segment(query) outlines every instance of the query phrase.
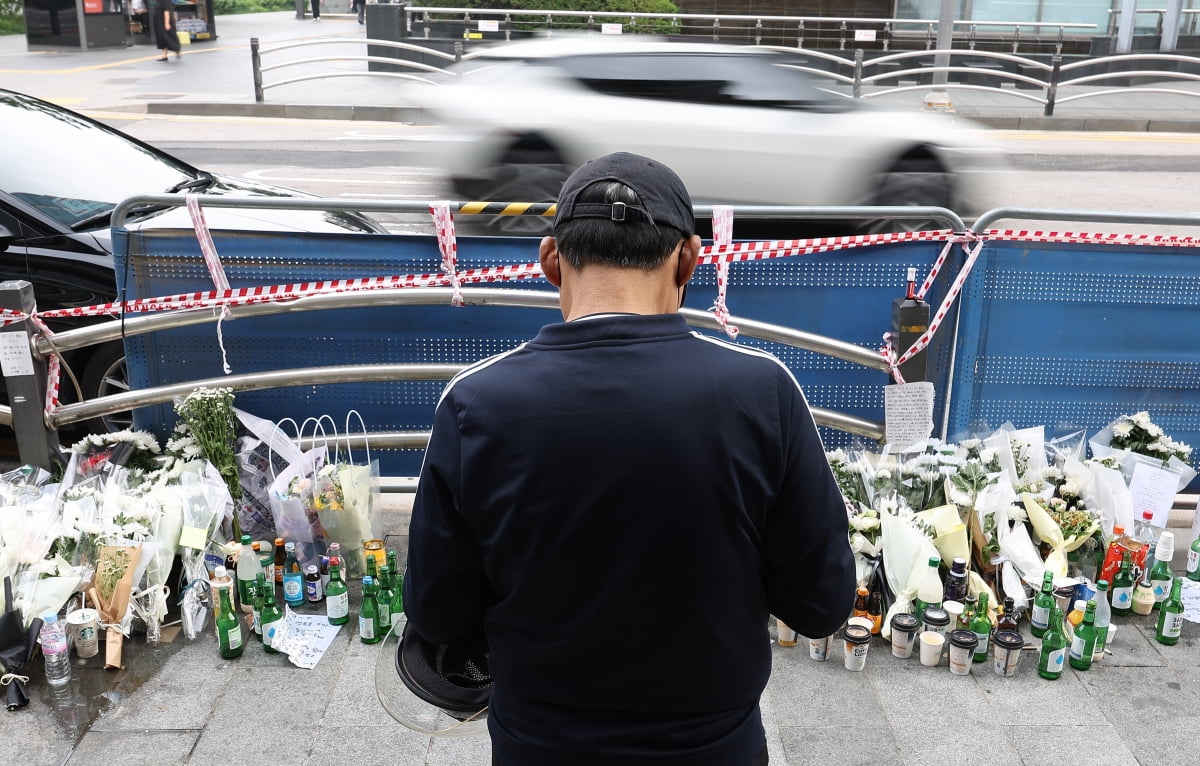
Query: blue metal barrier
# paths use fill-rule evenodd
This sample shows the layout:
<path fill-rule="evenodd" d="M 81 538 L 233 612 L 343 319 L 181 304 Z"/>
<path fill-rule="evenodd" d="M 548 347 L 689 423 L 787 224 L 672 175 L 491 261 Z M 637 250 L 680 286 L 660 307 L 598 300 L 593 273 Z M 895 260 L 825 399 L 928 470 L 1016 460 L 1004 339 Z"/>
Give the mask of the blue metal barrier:
<path fill-rule="evenodd" d="M 559 320 L 558 313 L 535 309 L 429 306 L 294 313 L 224 322 L 220 329 L 229 362 L 235 373 L 336 364 L 402 363 L 469 363 L 512 347 L 533 336 L 542 325 Z M 825 335 L 874 349 L 889 326 L 891 299 L 903 295 L 906 268 L 913 265 L 924 276 L 938 255 L 941 242 L 907 242 L 731 265 L 728 305 L 733 314 Z M 435 238 L 420 236 L 377 236 L 212 232 L 230 284 L 235 288 L 330 279 L 439 272 L 442 265 Z M 428 429 L 442 381 L 342 384 L 238 393 L 237 406 L 272 420 L 329 414 L 340 424 L 347 409 L 358 409 L 371 431 Z M 192 231 L 114 229 L 118 287 L 126 299 L 165 296 L 213 289 Z M 200 325 L 126 338 L 130 381 L 135 389 L 221 375 L 221 353 L 213 325 Z M 771 350 L 791 368 L 813 404 L 881 421 L 883 373 L 791 347 L 743 337 L 739 341 Z M 459 269 L 536 262 L 536 239 L 462 237 L 458 239 Z M 686 305 L 704 311 L 716 297 L 714 268 L 705 265 L 698 270 Z M 940 335 L 930 350 L 940 413 L 951 348 L 949 331 Z M 416 475 L 421 452 L 397 450 L 381 457 L 384 475 Z M 142 408 L 135 415 L 135 425 L 165 435 L 175 420 L 169 407 Z M 845 446 L 856 437 L 825 429 L 826 446 Z M 521 289 L 553 289 L 543 280 L 521 280 Z M 953 276 L 962 257 L 956 254 L 942 271 Z M 947 277 L 941 277 L 929 299 L 939 300 Z"/>
<path fill-rule="evenodd" d="M 952 438 L 984 426 L 993 428 L 1010 419 L 1018 428 L 1042 425 L 1061 433 L 1086 429 L 1089 437 L 1121 415 L 1147 410 L 1169 436 L 1192 445 L 1200 444 L 1200 360 L 1195 345 L 1200 329 L 1200 249 L 1176 247 L 1022 243 L 988 240 L 964 289 L 958 350 L 947 430 Z"/>

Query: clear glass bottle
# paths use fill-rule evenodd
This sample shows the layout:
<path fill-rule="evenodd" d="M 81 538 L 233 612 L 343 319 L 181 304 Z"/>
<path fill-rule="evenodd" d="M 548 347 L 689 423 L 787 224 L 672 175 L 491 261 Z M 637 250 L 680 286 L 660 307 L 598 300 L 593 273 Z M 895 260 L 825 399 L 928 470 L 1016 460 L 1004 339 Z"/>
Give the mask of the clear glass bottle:
<path fill-rule="evenodd" d="M 241 619 L 233 609 L 229 592 L 225 590 L 218 590 L 219 604 L 216 623 L 220 657 L 227 659 L 240 657 L 244 649 Z"/>
<path fill-rule="evenodd" d="M 1054 680 L 1061 676 L 1065 664 L 1067 649 L 1067 641 L 1063 626 L 1063 615 L 1057 604 L 1053 604 L 1050 609 L 1050 615 L 1047 621 L 1047 627 L 1043 635 L 1038 668 L 1038 673 L 1041 677 Z"/>
<path fill-rule="evenodd" d="M 1111 622 L 1111 609 L 1108 597 L 1108 582 L 1100 579 L 1096 584 L 1096 593 L 1094 597 L 1096 605 L 1094 625 L 1095 633 L 1095 643 L 1093 657 L 1093 662 L 1101 660 L 1105 651 L 1109 629 Z"/>
<path fill-rule="evenodd" d="M 1096 600 L 1088 600 L 1081 624 L 1075 629 L 1068 657 L 1068 662 L 1072 668 L 1085 671 L 1090 669 L 1095 648 L 1095 630 L 1094 625 L 1096 609 Z"/>
<path fill-rule="evenodd" d="M 1155 635 L 1157 641 L 1166 645 L 1175 645 L 1178 641 L 1182 631 L 1184 606 L 1182 600 L 1182 577 L 1173 579 L 1168 596 L 1161 605 Z"/>
<path fill-rule="evenodd" d="M 1032 635 L 1039 638 L 1043 637 L 1050 623 L 1050 615 L 1056 604 L 1053 594 L 1053 573 L 1048 570 L 1044 572 L 1042 587 L 1034 599 L 1030 614 L 1031 630 Z"/>
<path fill-rule="evenodd" d="M 940 606 L 944 600 L 944 590 L 939 571 L 940 557 L 934 556 L 928 559 L 927 569 L 919 582 L 915 601 L 916 613 L 919 620 L 923 617 L 925 609 L 931 606 Z"/>
<path fill-rule="evenodd" d="M 329 622 L 334 625 L 341 625 L 347 623 L 349 611 L 349 603 L 347 587 L 341 576 L 340 558 L 334 557 L 330 563 L 330 581 L 326 593 L 326 611 Z"/>

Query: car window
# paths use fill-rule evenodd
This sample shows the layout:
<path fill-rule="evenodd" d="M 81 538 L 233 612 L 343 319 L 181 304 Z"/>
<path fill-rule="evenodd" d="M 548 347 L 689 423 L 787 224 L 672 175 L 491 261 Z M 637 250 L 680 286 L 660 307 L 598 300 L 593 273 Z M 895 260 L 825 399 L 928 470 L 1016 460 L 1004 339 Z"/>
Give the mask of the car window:
<path fill-rule="evenodd" d="M 195 174 L 194 170 L 138 144 L 120 134 L 53 105 L 17 94 L 0 93 L 0 189 L 67 227 L 112 210 L 118 202 L 137 194 L 160 193 Z"/>
<path fill-rule="evenodd" d="M 585 55 L 566 57 L 556 63 L 587 88 L 610 95 L 661 99 L 698 103 L 767 106 L 803 106 L 828 102 L 832 97 L 817 90 L 803 73 L 787 68 L 787 60 L 781 56 L 750 54 L 700 54 L 649 53 L 618 55 Z"/>

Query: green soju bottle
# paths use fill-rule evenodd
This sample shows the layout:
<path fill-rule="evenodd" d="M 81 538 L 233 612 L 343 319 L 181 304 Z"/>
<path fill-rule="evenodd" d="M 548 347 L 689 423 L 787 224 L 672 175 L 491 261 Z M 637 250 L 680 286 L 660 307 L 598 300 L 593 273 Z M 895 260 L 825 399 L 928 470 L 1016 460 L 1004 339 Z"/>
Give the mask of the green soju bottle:
<path fill-rule="evenodd" d="M 260 642 L 262 637 L 262 624 L 261 615 L 262 605 L 266 589 L 269 587 L 273 590 L 273 584 L 268 586 L 265 572 L 261 572 L 256 573 L 256 578 L 251 590 L 253 611 L 253 621 L 254 631 Z"/>
<path fill-rule="evenodd" d="M 378 611 L 378 622 L 381 637 L 387 633 L 392 624 L 391 611 L 391 605 L 394 594 L 392 588 L 392 571 L 389 565 L 384 565 L 380 570 L 380 583 L 376 599 Z"/>
<path fill-rule="evenodd" d="M 989 651 L 989 643 L 993 625 L 989 614 L 987 593 L 981 592 L 978 596 L 978 602 L 971 623 L 970 630 L 976 634 L 978 641 L 973 658 L 973 662 L 983 662 L 988 659 Z"/>
<path fill-rule="evenodd" d="M 276 653 L 279 651 L 272 647 L 271 643 L 277 630 L 284 625 L 285 616 L 276 603 L 274 586 L 269 586 L 261 593 L 262 599 L 262 605 L 260 609 L 260 617 L 264 650 L 268 653 Z"/>
<path fill-rule="evenodd" d="M 1189 579 L 1195 581 L 1200 581 L 1200 534 L 1195 539 L 1191 544 L 1188 550 L 1186 562 L 1186 572 Z"/>
<path fill-rule="evenodd" d="M 403 592 L 403 572 L 399 570 L 394 570 L 392 586 L 393 588 L 393 597 L 391 605 L 391 626 L 393 630 L 396 629 L 404 613 Z"/>
<path fill-rule="evenodd" d="M 244 650 L 241 620 L 234 611 L 231 603 L 229 591 L 224 589 L 218 590 L 219 598 L 219 606 L 216 624 L 220 655 L 222 658 L 229 659 L 239 657 Z"/>
<path fill-rule="evenodd" d="M 370 576 L 373 580 L 378 581 L 378 562 L 372 553 L 367 553 L 365 557 L 366 559 L 366 576 Z"/>
<path fill-rule="evenodd" d="M 1119 568 L 1113 579 L 1111 594 L 1111 613 L 1122 616 L 1131 614 L 1133 605 L 1133 595 L 1135 587 L 1133 572 L 1132 557 L 1130 551 L 1125 551 L 1122 555 L 1122 560 Z"/>
<path fill-rule="evenodd" d="M 387 550 L 386 555 L 387 566 L 389 566 L 391 570 L 393 579 L 392 582 L 393 590 L 395 587 L 397 582 L 397 578 L 401 571 L 398 566 L 398 554 L 393 550 Z"/>
<path fill-rule="evenodd" d="M 376 643 L 381 639 L 378 613 L 377 592 L 374 578 L 367 574 L 363 579 L 363 593 L 359 619 L 359 634 L 361 642 L 371 644 Z"/>
<path fill-rule="evenodd" d="M 1158 642 L 1167 645 L 1175 645 L 1178 641 L 1182 631 L 1184 606 L 1182 600 L 1182 577 L 1173 579 L 1168 596 L 1160 606 L 1160 612 L 1156 627 L 1155 637 Z"/>
<path fill-rule="evenodd" d="M 330 623 L 334 625 L 341 625 L 348 622 L 349 606 L 347 587 L 342 579 L 340 563 L 334 558 L 330 563 L 330 580 L 325 593 L 327 617 Z"/>
<path fill-rule="evenodd" d="M 1033 636 L 1040 638 L 1044 636 L 1050 621 L 1051 612 L 1056 604 L 1053 594 L 1053 573 L 1045 570 L 1041 589 L 1034 599 L 1030 615 L 1031 627 L 1031 632 Z"/>
<path fill-rule="evenodd" d="M 1095 650 L 1095 622 L 1096 604 L 1095 600 L 1088 600 L 1082 623 L 1076 627 L 1068 656 L 1068 662 L 1072 668 L 1087 671 L 1091 666 Z"/>
<path fill-rule="evenodd" d="M 1047 622 L 1047 628 L 1043 636 L 1038 668 L 1038 673 L 1041 677 L 1054 680 L 1060 677 L 1064 668 L 1067 651 L 1062 612 L 1056 604 L 1051 607 L 1050 616 Z"/>

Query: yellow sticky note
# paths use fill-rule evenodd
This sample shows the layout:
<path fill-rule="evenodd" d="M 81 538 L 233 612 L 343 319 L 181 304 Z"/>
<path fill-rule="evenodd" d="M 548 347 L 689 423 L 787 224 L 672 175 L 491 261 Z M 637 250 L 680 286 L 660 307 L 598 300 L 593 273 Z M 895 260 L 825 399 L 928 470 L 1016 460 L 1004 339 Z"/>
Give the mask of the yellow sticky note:
<path fill-rule="evenodd" d="M 179 541 L 179 546 L 192 548 L 198 550 L 202 550 L 206 547 L 207 541 L 207 530 L 198 527 L 184 526 L 181 531 Z"/>

